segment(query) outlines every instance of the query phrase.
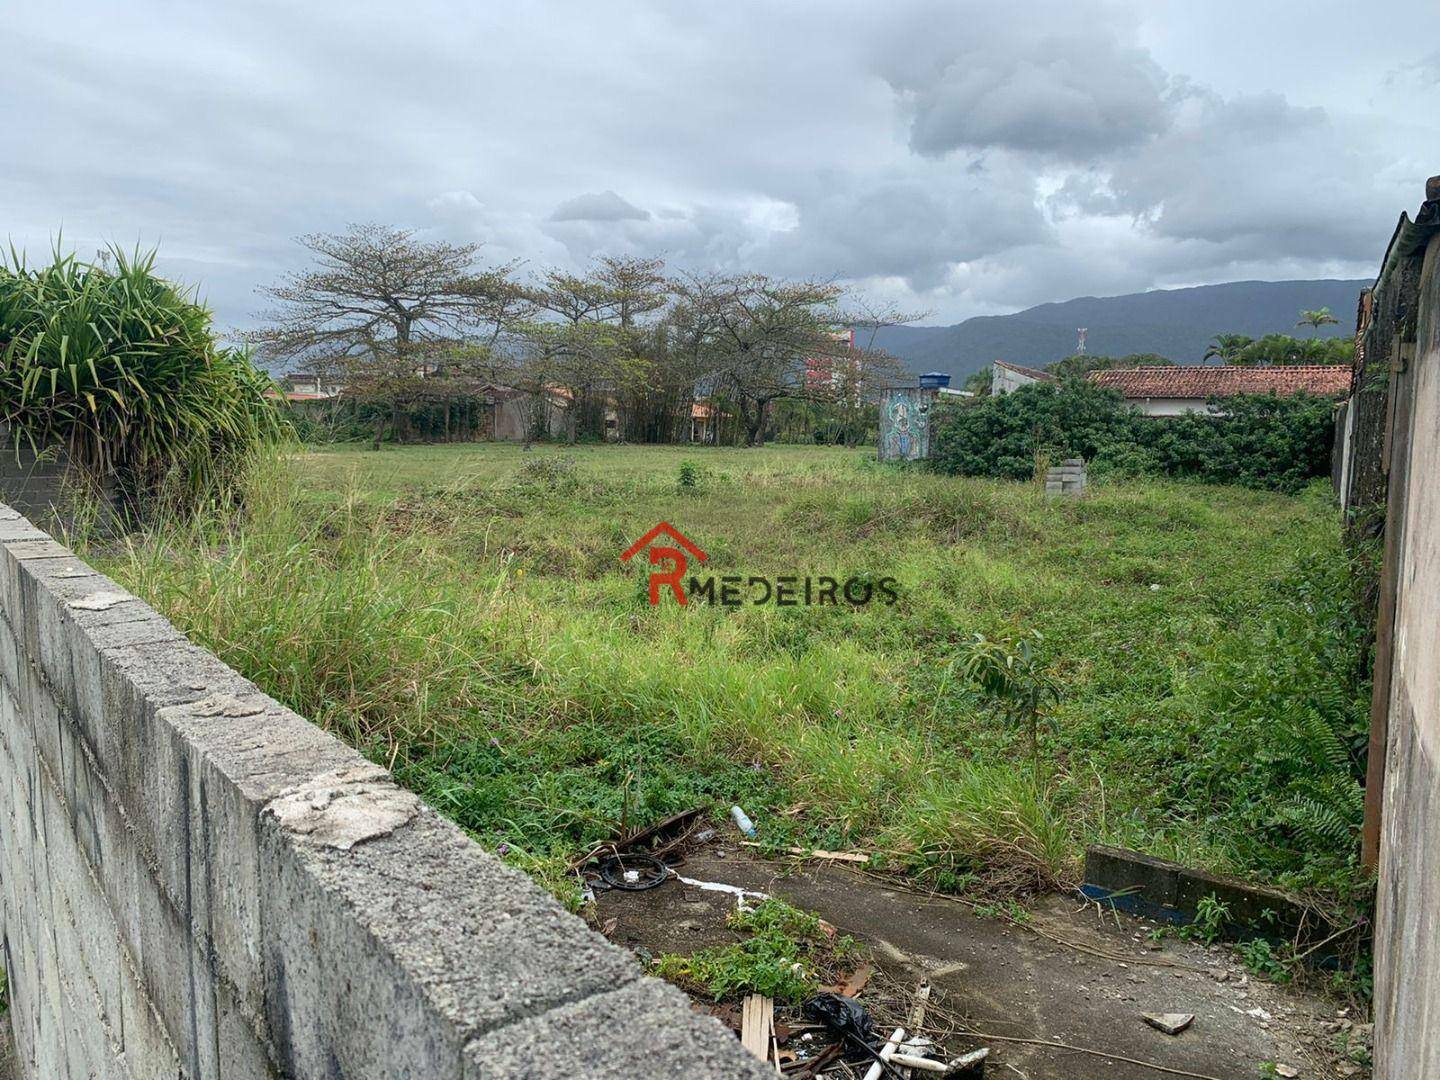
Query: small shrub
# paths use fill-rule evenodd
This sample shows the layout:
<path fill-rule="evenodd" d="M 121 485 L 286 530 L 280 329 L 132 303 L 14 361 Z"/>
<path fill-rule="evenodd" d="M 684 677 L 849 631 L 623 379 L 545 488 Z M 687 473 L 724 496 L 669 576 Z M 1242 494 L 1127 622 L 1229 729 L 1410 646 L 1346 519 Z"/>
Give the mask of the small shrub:
<path fill-rule="evenodd" d="M 153 516 L 158 508 L 189 511 L 209 501 L 232 499 L 257 447 L 279 440 L 289 425 L 264 394 L 273 386 L 242 351 L 220 346 L 211 328 L 211 314 L 193 295 L 154 274 L 155 252 L 130 256 L 114 248 L 115 270 L 83 264 L 71 256 L 57 256 L 49 266 L 31 270 L 17 255 L 0 267 L 0 421 L 15 443 L 42 452 L 62 446 L 83 484 L 115 487 L 121 512 L 132 519 Z"/>
<path fill-rule="evenodd" d="M 1180 936 L 1188 940 L 1198 940 L 1208 945 L 1213 944 L 1223 936 L 1230 916 L 1229 907 L 1212 893 L 1201 898 L 1196 906 L 1196 917 L 1191 923 L 1181 929 Z"/>
<path fill-rule="evenodd" d="M 1012 723 L 1023 724 L 1028 733 L 1034 778 L 1038 784 L 1040 776 L 1039 728 L 1048 707 L 1059 701 L 1058 685 L 1050 676 L 1039 658 L 1038 647 L 1044 640 L 1037 630 L 1024 635 L 1003 635 L 993 639 L 977 633 L 964 648 L 956 664 L 966 678 L 997 703 L 1004 716 Z"/>
<path fill-rule="evenodd" d="M 574 492 L 580 485 L 577 459 L 569 455 L 560 455 L 530 458 L 520 467 L 511 486 L 523 492 L 564 495 Z"/>
<path fill-rule="evenodd" d="M 1239 943 L 1236 947 L 1236 954 L 1245 968 L 1252 974 L 1276 983 L 1285 984 L 1292 980 L 1293 974 L 1291 965 L 1276 950 L 1269 941 L 1262 937 Z"/>
<path fill-rule="evenodd" d="M 1122 443 L 1103 448 L 1089 464 L 1088 473 L 1090 478 L 1098 480 L 1135 480 L 1164 474 L 1163 464 L 1158 455 L 1151 449 L 1128 443 Z"/>
<path fill-rule="evenodd" d="M 769 899 L 752 908 L 739 908 L 727 918 L 727 926 L 750 935 L 739 943 L 700 950 L 689 958 L 667 953 L 655 961 L 655 972 L 662 977 L 710 995 L 716 1001 L 736 998 L 749 993 L 763 994 L 785 1004 L 798 1005 L 824 985 L 834 981 L 858 955 L 858 948 L 849 936 L 839 936 L 817 916 L 802 911 L 780 900 Z"/>

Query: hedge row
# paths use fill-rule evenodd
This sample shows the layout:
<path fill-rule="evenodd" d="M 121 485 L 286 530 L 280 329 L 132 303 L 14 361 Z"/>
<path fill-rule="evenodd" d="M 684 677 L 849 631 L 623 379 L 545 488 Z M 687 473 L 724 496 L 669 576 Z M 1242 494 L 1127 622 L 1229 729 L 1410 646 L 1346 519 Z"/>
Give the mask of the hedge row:
<path fill-rule="evenodd" d="M 1017 479 L 1031 479 L 1040 460 L 1074 456 L 1086 458 L 1095 474 L 1168 476 L 1294 492 L 1316 477 L 1328 475 L 1333 425 L 1333 404 L 1316 396 L 1241 395 L 1210 403 L 1222 412 L 1158 418 L 1143 416 L 1128 406 L 1120 394 L 1079 379 L 1025 386 L 1009 394 L 939 408 L 934 422 L 932 464 L 942 471 L 962 475 Z"/>

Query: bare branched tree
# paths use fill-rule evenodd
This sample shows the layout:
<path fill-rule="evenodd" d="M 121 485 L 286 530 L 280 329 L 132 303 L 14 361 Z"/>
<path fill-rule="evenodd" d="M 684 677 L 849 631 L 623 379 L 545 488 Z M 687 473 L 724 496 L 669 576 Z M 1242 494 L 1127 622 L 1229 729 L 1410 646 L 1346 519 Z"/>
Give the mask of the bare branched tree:
<path fill-rule="evenodd" d="M 816 370 L 848 355 L 850 344 L 839 335 L 835 304 L 843 291 L 831 282 L 782 282 L 756 273 L 731 277 L 691 275 L 679 285 L 681 300 L 699 328 L 710 364 L 710 380 L 738 412 L 747 445 L 757 445 L 762 439 L 770 407 L 777 400 L 821 394 Z"/>
<path fill-rule="evenodd" d="M 343 234 L 309 234 L 297 241 L 315 257 L 316 264 L 263 291 L 276 305 L 266 316 L 268 325 L 247 335 L 265 357 L 306 364 L 343 382 L 354 399 L 387 405 L 393 423 L 406 401 L 452 391 L 427 380 L 458 376 L 473 366 L 480 350 L 493 348 L 506 326 L 529 313 L 531 298 L 511 280 L 515 265 L 477 268 L 478 245 L 419 240 L 411 230 L 370 224 L 350 226 Z M 385 434 L 387 409 L 378 409 L 375 436 L 377 450 Z"/>

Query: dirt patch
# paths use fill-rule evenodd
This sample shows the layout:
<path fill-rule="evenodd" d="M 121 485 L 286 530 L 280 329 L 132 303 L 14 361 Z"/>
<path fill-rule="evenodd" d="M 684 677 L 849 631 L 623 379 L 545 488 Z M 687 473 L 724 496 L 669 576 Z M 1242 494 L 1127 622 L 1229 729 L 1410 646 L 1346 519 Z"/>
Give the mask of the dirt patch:
<path fill-rule="evenodd" d="M 694 880 L 717 882 L 773 895 L 814 913 L 867 946 L 879 971 L 860 999 L 877 1015 L 877 1028 L 907 1016 L 915 987 L 924 980 L 932 987 L 925 1032 L 953 1056 L 983 1044 L 992 1048 L 986 1075 L 1041 1080 L 1105 1077 L 1111 1080 L 1153 1080 L 1168 1073 L 1228 1080 L 1264 1076 L 1267 1062 L 1293 1066 L 1303 1078 L 1359 1077 L 1367 1074 L 1339 1060 L 1331 1030 L 1343 1019 L 1330 999 L 1252 979 L 1224 950 L 1173 940 L 1151 941 L 1152 924 L 1101 910 L 1089 902 L 1053 894 L 1029 906 L 1031 922 L 1023 928 L 948 899 L 911 893 L 839 866 L 764 861 L 739 848 L 714 846 L 691 855 L 679 873 Z M 597 900 L 597 922 L 611 938 L 647 959 L 667 952 L 685 954 L 738 939 L 724 921 L 736 897 L 672 880 L 641 893 L 601 893 Z M 1193 1013 L 1195 1021 L 1179 1035 L 1168 1035 L 1146 1024 L 1144 1013 Z M 1084 1048 L 1096 1053 L 1001 1039 L 996 1036 Z"/>

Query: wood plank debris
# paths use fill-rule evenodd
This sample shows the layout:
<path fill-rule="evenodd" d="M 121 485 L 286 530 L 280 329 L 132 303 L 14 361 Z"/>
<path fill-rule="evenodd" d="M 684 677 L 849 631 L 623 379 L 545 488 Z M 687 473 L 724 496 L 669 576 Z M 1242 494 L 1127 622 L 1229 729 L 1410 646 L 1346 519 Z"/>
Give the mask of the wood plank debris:
<path fill-rule="evenodd" d="M 750 994 L 744 999 L 742 1010 L 741 1042 L 744 1048 L 761 1062 L 769 1062 L 773 1036 L 773 999 L 757 994 Z"/>
<path fill-rule="evenodd" d="M 916 1034 L 922 1027 L 931 994 L 931 987 L 928 982 L 922 981 L 917 988 L 908 1021 L 911 1032 Z"/>
<path fill-rule="evenodd" d="M 859 996 L 866 986 L 875 969 L 873 964 L 864 963 L 846 979 L 839 992 L 847 997 L 854 998 Z"/>
<path fill-rule="evenodd" d="M 787 854 L 798 857 L 826 861 L 836 861 L 865 864 L 871 862 L 871 856 L 861 852 L 854 852 L 832 851 L 821 849 L 812 849 L 800 847 L 789 847 L 785 849 Z M 756 848 L 764 846 L 758 842 L 749 840 L 740 842 L 742 846 Z"/>

